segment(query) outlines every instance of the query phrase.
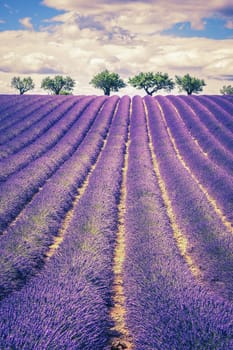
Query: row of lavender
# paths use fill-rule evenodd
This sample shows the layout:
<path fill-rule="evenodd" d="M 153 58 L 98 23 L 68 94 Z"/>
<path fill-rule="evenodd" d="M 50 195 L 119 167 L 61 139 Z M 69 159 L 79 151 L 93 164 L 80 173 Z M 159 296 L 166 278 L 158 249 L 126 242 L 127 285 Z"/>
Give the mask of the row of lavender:
<path fill-rule="evenodd" d="M 169 139 L 167 127 L 162 117 L 158 102 L 165 102 L 159 98 L 145 97 L 145 104 L 148 111 L 148 121 L 141 98 L 134 98 L 131 128 L 131 143 L 129 149 L 129 169 L 127 182 L 126 225 L 126 253 L 124 283 L 125 289 L 128 327 L 134 339 L 135 349 L 151 350 L 190 349 L 220 350 L 233 348 L 233 312 L 232 303 L 227 300 L 232 298 L 232 257 L 233 239 L 216 216 L 212 208 L 176 155 L 172 143 Z M 195 279 L 181 254 L 176 240 L 177 228 L 188 239 L 190 252 L 194 260 L 204 274 Z M 169 205 L 166 200 L 166 196 L 161 195 L 162 190 L 167 192 L 174 213 L 169 212 Z M 167 118 L 168 112 L 164 105 L 164 112 Z M 175 219 L 177 226 L 170 224 Z"/>
<path fill-rule="evenodd" d="M 10 140 L 6 141 L 6 138 L 9 136 L 12 129 L 18 130 L 19 126 L 9 125 L 7 129 L 1 137 L 2 143 L 0 147 L 0 151 L 2 155 L 2 169 L 0 177 L 1 181 L 5 181 L 7 177 L 26 166 L 33 160 L 39 157 L 48 151 L 60 141 L 60 140 L 75 123 L 77 124 L 78 118 L 88 105 L 93 100 L 94 99 L 90 97 L 88 98 L 74 98 L 63 101 L 63 102 L 59 99 L 55 100 L 56 103 L 51 106 L 49 102 L 38 110 L 37 107 L 31 115 L 27 108 L 24 109 L 29 116 L 25 119 L 21 120 L 18 124 L 23 128 L 15 137 Z M 42 118 L 34 123 L 31 123 L 32 119 L 38 118 L 38 114 Z M 30 120 L 31 126 L 26 126 Z M 5 135 L 5 141 L 3 138 Z"/>
<path fill-rule="evenodd" d="M 202 149 L 205 156 L 207 156 L 219 166 L 224 168 L 227 172 L 232 174 L 233 170 L 233 157 L 232 152 L 233 144 L 233 140 L 232 136 L 233 132 L 233 124 L 232 115 L 219 106 L 208 98 L 207 97 L 193 98 L 187 99 L 171 96 L 167 98 L 172 102 L 173 106 L 177 109 L 178 115 L 175 112 L 174 121 L 177 124 L 177 117 L 179 121 L 179 116 L 183 123 L 180 122 L 180 129 L 184 124 L 191 135 L 198 143 Z"/>
<path fill-rule="evenodd" d="M 28 166 L 24 170 L 27 186 L 22 186 L 24 191 L 28 191 L 28 183 L 34 185 L 35 192 L 30 193 L 29 203 L 22 200 L 24 192 L 20 193 L 17 187 L 14 192 L 15 180 L 12 184 L 12 177 L 1 186 L 3 191 L 6 185 L 13 187 L 12 194 L 7 196 L 7 192 L 5 192 L 5 200 L 10 204 L 8 198 L 12 200 L 13 205 L 19 204 L 20 215 L 5 230 L 1 239 L 1 282 L 0 296 L 4 295 L 15 288 L 20 284 L 25 283 L 28 277 L 34 273 L 43 262 L 45 253 L 56 235 L 63 219 L 71 206 L 73 199 L 77 192 L 77 187 L 80 187 L 84 181 L 92 165 L 96 160 L 102 146 L 103 138 L 106 134 L 113 116 L 115 106 L 118 100 L 115 96 L 105 103 L 101 111 L 98 114 L 98 109 L 102 104 L 104 100 L 94 101 L 85 112 L 85 118 L 83 118 L 83 122 L 66 134 L 66 140 L 62 139 L 57 146 L 56 151 L 62 150 L 56 155 L 61 157 L 61 152 L 67 150 L 63 148 L 73 146 L 72 143 L 79 144 L 70 157 L 63 162 L 61 166 L 56 168 L 54 173 L 42 173 L 46 165 L 44 157 L 38 158 L 40 162 L 40 168 L 34 167 L 36 175 L 48 176 L 42 188 L 39 183 L 35 182 L 29 178 L 32 176 L 31 168 L 34 164 L 30 164 L 30 170 Z M 96 118 L 92 126 L 85 135 L 86 124 L 88 125 L 93 118 Z M 47 162 L 54 164 L 54 158 L 47 157 Z M 20 171 L 15 177 L 19 176 Z"/>
<path fill-rule="evenodd" d="M 25 100 L 22 110 L 18 99 L 11 105 L 5 101 L 0 108 L 2 121 L 8 123 L 2 134 L 6 138 L 9 129 L 8 143 L 1 142 L 4 150 L 10 145 L 2 160 L 1 210 L 3 234 L 0 238 L 1 246 L 0 263 L 1 297 L 5 297 L 0 304 L 1 334 L 0 346 L 4 349 L 107 349 L 111 338 L 109 312 L 112 301 L 112 288 L 114 276 L 112 271 L 115 240 L 118 220 L 117 214 L 128 125 L 130 101 L 129 97 L 119 98 L 70 97 L 56 102 L 31 123 L 29 118 L 32 99 Z M 171 97 L 144 98 L 135 97 L 132 102 L 132 117 L 130 128 L 129 168 L 127 174 L 127 197 L 125 222 L 126 244 L 126 259 L 124 267 L 124 284 L 126 299 L 127 323 L 133 338 L 135 349 L 224 349 L 233 347 L 232 322 L 233 309 L 227 300 L 232 298 L 232 234 L 203 191 L 204 185 L 228 219 L 232 220 L 230 208 L 232 198 L 231 151 L 231 138 L 225 141 L 232 129 L 231 103 L 229 99 L 205 97 L 199 99 Z M 194 278 L 178 247 L 166 204 L 161 193 L 161 181 L 166 188 L 179 229 L 188 241 L 188 251 L 201 273 L 198 280 Z M 49 246 L 67 221 L 64 240 L 57 252 L 48 262 L 45 258 Z M 88 178 L 88 186 L 80 200 L 76 203 L 76 194 Z M 47 104 L 35 101 L 35 115 L 39 114 Z M 21 128 L 13 136 L 10 125 Z M 9 123 L 10 109 L 16 116 Z M 6 297 L 11 292 L 22 286 L 21 290 Z M 157 163 L 157 170 L 152 160 L 153 154 Z M 38 276 L 31 277 L 43 267 Z M 203 109 L 204 102 L 209 110 Z M 199 176 L 206 171 L 207 176 Z M 210 121 L 203 121 L 206 116 Z"/>
<path fill-rule="evenodd" d="M 232 296 L 232 268 L 233 258 L 232 254 L 233 242 L 232 238 L 233 228 L 232 224 L 233 218 L 233 174 L 231 168 L 232 160 L 232 153 L 221 153 L 222 161 L 227 166 L 223 167 L 212 158 L 203 154 L 200 149 L 190 136 L 195 128 L 195 123 L 193 122 L 190 131 L 183 126 L 176 113 L 167 99 L 168 98 L 157 98 L 157 103 L 153 108 L 153 112 L 157 118 L 157 122 L 162 124 L 165 131 L 169 130 L 171 133 L 165 132 L 164 137 L 171 143 L 170 147 L 179 159 L 182 159 L 183 165 L 180 171 L 186 169 L 187 186 L 193 185 L 195 189 L 190 192 L 190 196 L 183 197 L 184 193 L 188 193 L 188 187 L 186 192 L 185 183 L 185 176 L 180 177 L 181 182 L 178 188 L 171 176 L 172 170 L 163 175 L 165 180 L 168 173 L 170 178 L 168 185 L 172 187 L 170 197 L 174 202 L 174 209 L 180 208 L 180 220 L 184 222 L 184 231 L 187 232 L 188 241 L 190 242 L 190 250 L 203 272 L 204 278 L 214 284 L 216 289 L 220 289 L 222 293 L 223 285 L 226 289 L 226 293 Z M 183 120 L 191 120 L 190 113 L 185 110 L 180 114 Z M 211 136 L 214 134 L 206 131 L 205 136 L 206 141 L 211 143 Z M 193 104 L 193 108 L 199 104 L 199 100 L 188 99 L 188 102 Z M 200 113 L 196 112 L 196 116 L 206 118 Z M 183 193 L 178 190 L 176 189 L 183 187 Z M 196 211 L 197 217 L 194 216 Z M 215 150 L 213 146 L 213 154 Z M 173 180 L 173 184 L 169 183 Z M 162 113 L 159 107 L 162 108 Z M 224 121 L 224 114 L 222 117 Z"/>
<path fill-rule="evenodd" d="M 46 264 L 43 273 L 33 278 L 19 291 L 12 294 L 1 302 L 0 314 L 1 326 L 0 347 L 6 349 L 14 348 L 21 349 L 102 349 L 108 346 L 111 323 L 109 316 L 109 308 L 111 304 L 111 287 L 113 282 L 112 265 L 117 224 L 117 216 L 125 148 L 128 126 L 130 99 L 125 96 L 117 106 L 118 98 L 113 98 L 107 101 L 101 112 L 101 117 L 86 140 L 86 152 L 80 158 L 72 159 L 74 167 L 78 160 L 85 162 L 85 157 L 89 157 L 94 161 L 93 153 L 96 148 L 94 144 L 93 138 L 102 140 L 101 152 L 97 160 L 95 171 L 90 175 L 88 187 L 73 209 L 73 215 L 66 230 L 64 239 L 58 251 Z M 107 138 L 107 143 L 103 143 L 104 138 Z"/>
<path fill-rule="evenodd" d="M 7 179 L 2 185 L 0 191 L 1 200 L 2 204 L 0 210 L 0 214 L 1 224 L 0 229 L 2 230 L 6 229 L 9 224 L 32 199 L 33 197 L 46 182 L 72 155 L 76 151 L 87 134 L 97 115 L 98 110 L 100 109 L 104 101 L 104 97 L 103 99 L 96 99 L 87 111 L 86 109 L 84 114 L 83 111 L 84 107 L 82 102 L 66 113 L 66 117 L 70 120 L 70 115 L 75 120 L 70 127 L 53 147 L 47 149 L 45 153 L 40 157 L 36 157 L 26 165 L 12 174 Z M 24 159 L 28 149 L 27 147 L 22 150 L 24 151 L 17 154 L 16 161 Z M 14 160 L 11 156 L 7 162 L 14 165 Z M 33 156 L 32 149 L 28 152 Z M 88 104 L 85 100 L 83 104 Z M 60 130 L 60 125 L 58 125 L 58 130 Z M 39 145 L 36 142 L 36 147 Z M 5 167 L 2 167 L 4 172 Z"/>
<path fill-rule="evenodd" d="M 20 105 L 16 104 L 7 109 L 7 114 L 5 110 L 2 113 L 3 116 L 5 113 L 5 117 L 1 122 L 1 126 L 0 130 L 1 134 L 1 145 L 9 141 L 19 134 L 23 131 L 27 129 L 32 125 L 40 120 L 46 112 L 52 105 L 56 105 L 59 102 L 57 98 L 52 104 L 51 102 L 51 98 L 47 97 L 45 99 L 39 98 L 35 98 L 30 101 L 22 101 Z"/>
<path fill-rule="evenodd" d="M 18 120 L 22 118 L 22 115 L 25 108 L 31 108 L 36 103 L 43 101 L 46 103 L 50 100 L 50 96 L 47 96 L 42 99 L 41 97 L 29 95 L 25 96 L 21 99 L 16 95 L 12 96 L 6 95 L 1 95 L 1 107 L 0 105 L 1 117 L 0 115 L 1 125 L 0 130 L 1 130 L 12 123 L 16 123 Z"/>
<path fill-rule="evenodd" d="M 41 136 L 45 133 L 49 131 L 51 127 L 55 124 L 57 120 L 61 119 L 63 115 L 61 111 L 66 112 L 66 105 L 71 107 L 71 100 L 68 100 L 65 104 L 58 100 L 56 101 L 56 105 L 48 102 L 44 106 L 40 106 L 32 112 L 28 111 L 28 108 L 25 108 L 25 112 L 29 115 L 24 119 L 14 124 L 17 125 L 9 125 L 1 132 L 1 143 L 0 147 L 1 153 L 1 160 L 6 159 L 11 155 L 17 153 L 34 143 Z M 32 120 L 39 116 L 42 118 L 38 121 L 37 119 L 33 124 Z M 61 109 L 61 105 L 62 104 L 62 111 Z"/>

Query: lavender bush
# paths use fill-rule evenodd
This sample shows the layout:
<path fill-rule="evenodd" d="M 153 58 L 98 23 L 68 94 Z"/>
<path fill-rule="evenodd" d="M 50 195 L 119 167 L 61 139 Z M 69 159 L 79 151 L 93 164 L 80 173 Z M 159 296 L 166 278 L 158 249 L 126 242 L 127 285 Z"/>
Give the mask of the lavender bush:
<path fill-rule="evenodd" d="M 186 103 L 188 103 L 194 111 L 201 121 L 210 131 L 213 136 L 218 140 L 219 140 L 222 145 L 231 152 L 233 145 L 233 143 L 232 132 L 230 132 L 229 127 L 225 127 L 222 122 L 218 120 L 219 116 L 218 118 L 215 117 L 214 108 L 211 108 L 211 110 L 206 109 L 204 104 L 201 104 L 198 99 L 192 96 L 191 97 L 190 99 L 185 99 Z M 184 101 L 184 96 L 180 96 L 181 97 Z M 223 116 L 221 116 L 222 120 Z"/>
<path fill-rule="evenodd" d="M 0 95 L 0 133 L 2 137 L 0 171 L 0 290 L 0 349 L 7 350 L 117 350 L 112 341 L 124 342 L 121 332 L 117 333 L 111 313 L 115 300 L 117 275 L 114 256 L 119 243 L 117 233 L 120 227 L 125 250 L 122 273 L 124 302 L 122 302 L 126 325 L 132 340 L 132 350 L 233 350 L 233 267 L 233 208 L 232 143 L 233 99 L 225 96 L 178 96 L 136 97 L 74 96 L 10 96 Z M 52 245 L 58 237 L 61 241 L 55 250 Z"/>
<path fill-rule="evenodd" d="M 81 143 L 95 119 L 98 111 L 100 109 L 106 98 L 102 97 L 93 101 L 93 105 L 91 104 L 85 114 L 82 114 L 80 119 L 78 113 L 75 107 L 68 112 L 71 113 L 75 113 L 77 117 L 77 120 L 72 129 L 62 137 L 59 143 L 57 144 L 44 155 L 32 162 L 26 167 L 18 172 L 9 177 L 7 181 L 3 183 L 0 189 L 1 202 L 0 203 L 0 230 L 5 229 L 10 222 L 17 216 L 26 204 L 30 202 L 32 198 L 39 190 L 52 174 L 56 172 L 61 165 L 74 153 Z"/>
<path fill-rule="evenodd" d="M 177 123 L 180 123 L 180 128 L 185 130 L 184 124 L 186 126 L 190 135 L 186 132 L 188 139 L 191 135 L 201 148 L 201 152 L 202 150 L 208 158 L 214 161 L 214 163 L 227 170 L 228 175 L 233 173 L 233 154 L 222 145 L 203 124 L 201 120 L 197 116 L 197 115 L 192 113 L 192 111 L 185 102 L 186 101 L 175 96 L 168 96 L 169 102 L 170 100 L 175 108 L 176 108 L 183 123 L 182 125 L 176 113 L 173 122 L 177 127 Z M 225 120 L 224 113 L 221 120 Z"/>
<path fill-rule="evenodd" d="M 103 148 L 95 169 L 90 177 L 87 189 L 74 209 L 73 217 L 67 229 L 64 240 L 56 254 L 47 263 L 42 274 L 30 280 L 28 284 L 18 292 L 12 294 L 3 300 L 0 307 L 0 320 L 1 326 L 0 347 L 8 348 L 12 347 L 24 349 L 89 349 L 105 349 L 109 348 L 110 331 L 111 323 L 108 310 L 111 303 L 111 290 L 113 281 L 112 264 L 118 217 L 117 210 L 123 166 L 125 145 L 127 134 L 129 107 L 129 98 L 125 97 L 121 101 L 117 112 L 114 116 L 113 122 L 108 134 L 106 146 Z"/>
<path fill-rule="evenodd" d="M 81 187 L 87 176 L 93 163 L 95 163 L 99 154 L 113 116 L 115 106 L 118 101 L 116 97 L 112 97 L 106 103 L 102 109 L 85 139 L 77 150 L 50 179 L 43 187 L 23 211 L 15 224 L 9 227 L 2 237 L 1 246 L 0 263 L 1 267 L 0 272 L 0 298 L 25 283 L 28 278 L 37 271 L 38 267 L 42 265 L 49 245 L 53 243 L 54 236 L 58 235 L 58 231 L 77 194 L 77 188 Z"/>
<path fill-rule="evenodd" d="M 1 138 L 0 140 L 0 144 L 2 144 L 13 137 L 21 132 L 26 127 L 28 127 L 36 121 L 37 115 L 38 114 L 34 113 L 34 117 L 32 117 L 32 112 L 39 111 L 41 107 L 47 104 L 51 97 L 45 99 L 36 97 L 38 98 L 32 98 L 29 104 L 27 100 L 20 104 L 20 108 L 18 110 L 18 105 L 11 111 L 11 115 L 8 114 L 7 118 L 1 123 L 0 134 Z M 12 114 L 12 119 L 11 117 Z"/>
<path fill-rule="evenodd" d="M 77 113 L 81 114 L 88 105 L 93 99 L 93 97 L 80 100 L 76 99 L 77 104 L 73 102 L 71 105 L 72 99 L 65 102 L 59 107 L 52 111 L 51 110 L 50 116 L 51 120 L 48 126 L 43 126 L 44 122 L 42 123 L 43 131 L 43 135 L 39 135 L 36 128 L 34 136 L 32 130 L 25 132 L 13 142 L 9 142 L 6 148 L 13 153 L 9 158 L 0 161 L 1 168 L 0 175 L 0 181 L 4 181 L 15 172 L 22 169 L 30 163 L 48 151 L 58 143 L 63 136 L 64 136 L 77 120 L 77 115 L 74 113 L 68 113 L 69 109 L 76 109 Z M 32 140 L 32 136 L 37 139 Z"/>
<path fill-rule="evenodd" d="M 199 101 L 214 114 L 215 118 L 222 124 L 230 131 L 233 133 L 233 121 L 232 110 L 226 108 L 226 104 L 224 98 L 220 99 L 218 103 L 216 97 L 213 100 L 212 96 L 208 96 L 203 95 L 205 96 L 200 96 L 200 97 Z"/>
<path fill-rule="evenodd" d="M 180 120 L 178 119 L 174 110 L 164 97 L 158 96 L 157 100 L 164 111 L 164 114 L 167 121 L 167 126 L 170 127 L 172 134 L 177 143 L 179 151 L 185 162 L 201 184 L 205 187 L 210 195 L 215 200 L 225 216 L 231 221 L 233 218 L 233 178 L 224 170 L 215 166 L 213 163 L 200 152 L 195 143 L 190 137 L 184 127 L 180 124 Z"/>
<path fill-rule="evenodd" d="M 131 142 L 129 152 L 129 164 L 127 186 L 126 218 L 126 238 L 127 248 L 126 252 L 124 285 L 126 297 L 127 320 L 133 339 L 136 350 L 142 349 L 147 350 L 156 349 L 160 350 L 181 349 L 216 349 L 221 350 L 233 347 L 232 305 L 213 294 L 199 282 L 195 280 L 180 253 L 175 242 L 158 182 L 158 178 L 153 168 L 149 145 L 145 115 L 142 104 L 139 97 L 133 99 L 133 110 L 130 136 Z M 153 141 L 153 148 L 159 161 L 162 175 L 165 167 L 172 169 L 176 172 L 180 171 L 170 159 L 174 158 L 174 153 L 170 152 L 165 128 L 163 133 L 159 121 L 159 110 L 155 111 L 152 98 L 145 98 L 149 112 L 150 124 Z M 177 173 L 176 176 L 183 178 L 183 173 Z M 186 191 L 184 195 L 189 196 Z"/>
<path fill-rule="evenodd" d="M 44 106 L 39 109 L 39 112 L 37 109 L 31 113 L 30 119 L 33 119 L 34 113 L 38 117 L 40 114 L 41 118 L 30 125 L 26 126 L 22 131 L 15 135 L 11 138 L 9 137 L 7 141 L 3 142 L 0 149 L 1 154 L 1 158 L 5 158 L 8 156 L 17 152 L 21 149 L 29 145 L 42 135 L 58 120 L 62 117 L 62 114 L 58 113 L 59 109 L 59 105 L 63 104 L 62 105 L 62 109 L 65 113 L 65 105 L 67 105 L 67 110 L 72 107 L 72 100 L 67 100 L 66 102 L 57 100 L 56 103 L 48 103 Z M 77 99 L 74 99 L 73 102 L 77 102 Z M 12 130 L 12 126 L 8 129 Z"/>

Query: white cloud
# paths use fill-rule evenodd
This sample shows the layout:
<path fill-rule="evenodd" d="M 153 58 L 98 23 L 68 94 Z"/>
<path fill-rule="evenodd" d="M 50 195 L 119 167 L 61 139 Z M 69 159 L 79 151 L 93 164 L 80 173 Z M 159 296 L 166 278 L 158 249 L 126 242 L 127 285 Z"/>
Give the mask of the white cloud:
<path fill-rule="evenodd" d="M 29 17 L 26 17 L 19 19 L 20 24 L 22 24 L 26 29 L 33 30 L 33 24 L 31 22 L 31 18 Z"/>
<path fill-rule="evenodd" d="M 229 17 L 233 10 L 232 0 L 208 0 L 208 7 L 203 0 L 196 0 L 195 3 L 190 0 L 182 0 L 178 1 L 170 0 L 165 1 L 161 0 L 133 1 L 129 0 L 95 0 L 94 4 L 85 0 L 43 0 L 43 3 L 47 6 L 68 12 L 76 13 L 88 16 L 92 16 L 96 19 L 101 19 L 101 23 L 104 23 L 110 27 L 115 25 L 134 32 L 135 33 L 152 33 L 166 29 L 179 22 L 190 22 L 192 27 L 196 29 L 202 30 L 205 25 L 204 18 L 216 14 L 220 16 Z M 61 21 L 65 16 L 60 16 Z"/>
<path fill-rule="evenodd" d="M 30 18 L 22 19 L 24 27 L 31 30 L 0 32 L 0 53 L 1 57 L 0 68 L 0 80 L 6 82 L 1 85 L 2 92 L 11 92 L 10 83 L 12 76 L 19 75 L 31 75 L 36 84 L 36 88 L 32 93 L 45 93 L 40 87 L 41 80 L 48 75 L 60 74 L 69 75 L 78 82 L 73 93 L 78 94 L 102 94 L 101 90 L 95 90 L 89 83 L 93 75 L 106 68 L 119 74 L 125 80 L 141 71 L 155 71 L 167 72 L 171 77 L 188 73 L 206 80 L 207 85 L 203 93 L 219 93 L 219 89 L 224 85 L 232 74 L 233 58 L 232 52 L 233 40 L 214 40 L 203 38 L 179 38 L 163 35 L 159 32 L 174 23 L 187 21 L 192 18 L 192 25 L 200 28 L 203 24 L 202 17 L 206 12 L 211 13 L 220 9 L 219 1 L 210 1 L 207 8 L 201 0 L 195 1 L 195 12 L 190 1 L 180 1 L 183 10 L 178 10 L 173 1 L 168 0 L 165 7 L 163 1 L 149 1 L 145 2 L 137 1 L 113 1 L 97 0 L 94 6 L 83 0 L 43 0 L 47 5 L 68 10 L 63 14 L 55 17 L 44 23 L 39 32 L 32 31 Z M 141 92 L 129 86 L 119 93 L 133 95 Z M 221 1 L 222 11 L 229 3 Z"/>
<path fill-rule="evenodd" d="M 88 84 L 94 74 L 105 68 L 119 73 L 127 81 L 129 77 L 141 71 L 158 71 L 167 72 L 171 75 L 189 73 L 205 79 L 208 85 L 203 92 L 210 93 L 218 93 L 223 82 L 212 77 L 225 76 L 232 74 L 232 68 L 233 64 L 232 53 L 233 40 L 223 41 L 195 38 L 173 38 L 157 35 L 152 40 L 145 36 L 143 40 L 133 41 L 131 45 L 126 45 L 112 42 L 108 43 L 103 43 L 95 32 L 87 29 L 81 30 L 77 27 L 62 25 L 55 28 L 53 32 L 37 32 L 23 31 L 19 32 L 13 31 L 0 33 L 0 39 L 2 43 L 0 50 L 1 57 L 0 70 L 0 79 L 3 80 L 19 74 L 32 75 L 37 82 L 37 92 L 44 92 L 39 88 L 42 78 L 48 75 L 59 74 L 69 75 L 78 82 L 74 93 L 85 94 L 102 94 L 100 90 L 95 90 Z M 139 93 L 129 86 L 123 93 Z M 13 92 L 6 83 L 7 92 Z M 208 81 L 211 76 L 211 86 Z"/>

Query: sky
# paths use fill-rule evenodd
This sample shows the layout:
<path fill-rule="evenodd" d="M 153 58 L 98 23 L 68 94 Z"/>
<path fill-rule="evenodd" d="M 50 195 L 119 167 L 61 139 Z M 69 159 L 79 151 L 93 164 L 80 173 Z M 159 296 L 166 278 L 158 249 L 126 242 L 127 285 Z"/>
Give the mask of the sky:
<path fill-rule="evenodd" d="M 0 94 L 17 93 L 11 86 L 11 79 L 15 76 L 26 77 L 30 75 L 35 83 L 35 89 L 30 93 L 39 94 L 47 94 L 40 86 L 42 79 L 48 76 L 53 77 L 57 75 L 69 76 L 77 82 L 73 94 L 91 95 L 89 94 L 101 95 L 102 91 L 94 88 L 89 83 L 93 76 L 105 69 L 118 73 L 127 84 L 128 79 L 141 72 L 157 72 L 168 73 L 170 77 L 174 79 L 176 75 L 182 76 L 187 73 L 200 79 L 204 79 L 206 84 L 202 93 L 209 94 L 219 94 L 220 88 L 224 85 L 233 85 L 233 0 L 227 0 L 165 0 L 149 0 L 145 1 L 135 0 L 35 0 L 0 0 Z M 118 95 L 145 95 L 144 91 L 129 86 L 119 91 Z M 176 88 L 172 93 L 179 94 Z"/>

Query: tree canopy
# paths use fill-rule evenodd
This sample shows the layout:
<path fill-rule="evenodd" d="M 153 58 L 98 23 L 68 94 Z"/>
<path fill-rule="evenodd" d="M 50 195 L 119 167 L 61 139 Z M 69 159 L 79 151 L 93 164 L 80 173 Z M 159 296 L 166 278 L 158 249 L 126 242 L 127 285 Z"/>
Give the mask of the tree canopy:
<path fill-rule="evenodd" d="M 164 89 L 167 91 L 171 91 L 174 87 L 174 83 L 171 78 L 169 78 L 168 74 L 159 72 L 155 73 L 151 72 L 142 73 L 144 72 L 142 72 L 137 75 L 131 78 L 129 78 L 129 84 L 138 89 L 144 89 L 147 94 L 152 96 L 153 94 L 159 90 Z"/>
<path fill-rule="evenodd" d="M 93 78 L 90 82 L 90 84 L 94 86 L 95 88 L 99 88 L 103 90 L 105 95 L 109 96 L 111 91 L 116 91 L 114 92 L 120 91 L 118 90 L 127 86 L 117 73 L 111 72 L 107 71 L 109 70 L 104 70 L 93 77 Z"/>
<path fill-rule="evenodd" d="M 206 85 L 203 79 L 199 79 L 195 77 L 192 77 L 188 74 L 187 74 L 182 77 L 180 76 L 176 76 L 176 83 L 179 87 L 179 91 L 186 91 L 188 95 L 191 95 L 193 93 L 198 93 L 202 91 L 203 91 L 203 86 L 207 86 Z"/>
<path fill-rule="evenodd" d="M 33 89 L 35 86 L 31 77 L 26 77 L 22 79 L 19 77 L 13 77 L 11 81 L 11 86 L 16 89 L 19 90 L 20 95 L 21 95 L 28 91 Z"/>
<path fill-rule="evenodd" d="M 233 95 L 233 86 L 230 85 L 226 86 L 225 85 L 221 88 L 223 89 L 220 89 L 220 93 L 224 95 Z"/>
<path fill-rule="evenodd" d="M 65 77 L 58 75 L 53 78 L 49 77 L 47 77 L 42 80 L 41 87 L 42 88 L 51 92 L 56 95 L 63 94 L 69 94 L 73 89 L 75 85 L 75 81 L 70 77 L 69 76 Z"/>

